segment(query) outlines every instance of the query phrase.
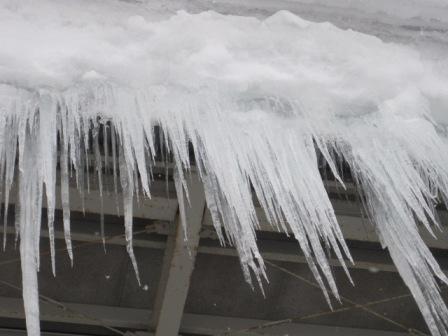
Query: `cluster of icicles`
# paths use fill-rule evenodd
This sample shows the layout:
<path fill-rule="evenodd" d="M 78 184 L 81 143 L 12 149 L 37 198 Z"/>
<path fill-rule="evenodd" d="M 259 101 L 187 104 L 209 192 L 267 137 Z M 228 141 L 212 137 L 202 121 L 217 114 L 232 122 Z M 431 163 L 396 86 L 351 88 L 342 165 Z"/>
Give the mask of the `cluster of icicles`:
<path fill-rule="evenodd" d="M 155 20 L 144 5 L 119 1 L 24 1 L 0 0 L 0 181 L 4 204 L 8 205 L 12 188 L 17 184 L 15 215 L 22 263 L 23 291 L 28 335 L 39 336 L 39 300 L 37 278 L 42 207 L 46 208 L 54 269 L 54 213 L 57 201 L 61 197 L 66 244 L 71 259 L 69 182 L 75 180 L 81 195 L 88 191 L 88 167 L 96 166 L 100 192 L 103 169 L 112 170 L 123 198 L 127 249 L 137 272 L 132 246 L 133 198 L 139 194 L 151 196 L 151 169 L 158 151 L 156 137 L 162 137 L 175 163 L 178 187 L 187 188 L 186 172 L 194 164 L 203 183 L 208 207 L 220 240 L 233 244 L 238 251 L 246 281 L 262 284 L 267 271 L 257 246 L 255 232 L 259 225 L 254 203 L 254 194 L 272 226 L 296 238 L 326 298 L 339 295 L 325 252 L 332 249 L 349 276 L 346 263 L 352 261 L 318 169 L 323 162 L 343 186 L 338 166 L 348 166 L 381 242 L 389 251 L 401 276 L 411 291 L 433 335 L 448 335 L 448 311 L 440 294 L 439 281 L 448 283 L 447 279 L 420 236 L 420 229 L 436 234 L 440 227 L 435 206 L 448 200 L 448 143 L 446 130 L 448 101 L 448 69 L 445 56 L 434 62 L 425 59 L 412 47 L 382 41 L 376 37 L 339 29 L 329 23 L 311 23 L 285 10 L 263 20 L 251 17 L 222 15 L 212 12 L 193 14 L 182 12 Z M 107 127 L 109 138 L 101 149 L 98 143 L 99 129 Z M 61 195 L 56 195 L 56 184 L 60 184 Z"/>
<path fill-rule="evenodd" d="M 9 201 L 11 186 L 17 181 L 16 231 L 20 240 L 23 280 L 23 294 L 29 336 L 39 335 L 39 302 L 37 278 L 42 207 L 48 208 L 48 224 L 54 268 L 54 231 L 53 224 L 56 198 L 56 184 L 60 183 L 65 239 L 71 259 L 69 183 L 70 176 L 76 179 L 81 194 L 86 188 L 86 167 L 92 154 L 100 177 L 106 162 L 118 181 L 123 197 L 127 249 L 137 270 L 132 248 L 133 198 L 139 189 L 149 198 L 151 187 L 151 167 L 155 159 L 155 125 L 160 126 L 161 132 L 175 161 L 180 182 L 186 186 L 183 172 L 195 163 L 205 187 L 207 204 L 221 240 L 231 242 L 239 253 L 244 274 L 249 283 L 253 277 L 260 283 L 266 276 L 264 263 L 257 247 L 255 231 L 258 225 L 252 194 L 253 190 L 270 223 L 279 230 L 292 233 L 299 243 L 313 274 L 329 301 L 329 292 L 338 298 L 338 292 L 325 252 L 330 246 L 347 272 L 346 261 L 352 261 L 319 172 L 318 157 L 323 157 L 334 175 L 343 184 L 336 167 L 343 160 L 350 168 L 383 245 L 387 247 L 399 271 L 415 298 L 433 335 L 447 335 L 448 312 L 440 294 L 436 278 L 448 283 L 446 277 L 419 235 L 418 222 L 430 231 L 439 228 L 434 207 L 439 198 L 446 201 L 448 194 L 448 155 L 446 138 L 438 133 L 434 124 L 424 118 L 414 119 L 392 118 L 394 104 L 424 111 L 424 99 L 414 92 L 398 99 L 400 103 L 385 104 L 383 114 L 367 115 L 360 118 L 332 120 L 332 125 L 325 126 L 303 116 L 295 104 L 270 97 L 253 100 L 245 115 L 229 113 L 249 102 L 230 104 L 232 99 L 206 96 L 192 99 L 185 93 L 182 105 L 174 103 L 168 93 L 155 88 L 147 92 L 126 90 L 98 82 L 88 87 L 71 89 L 60 93 L 44 90 L 33 92 L 6 85 L 0 86 L 2 106 L 0 126 L 0 174 L 5 203 Z M 109 120 L 111 139 L 105 141 L 105 161 L 101 157 L 96 135 L 100 127 L 106 127 L 105 120 Z M 189 143 L 194 148 L 195 162 L 190 162 Z"/>

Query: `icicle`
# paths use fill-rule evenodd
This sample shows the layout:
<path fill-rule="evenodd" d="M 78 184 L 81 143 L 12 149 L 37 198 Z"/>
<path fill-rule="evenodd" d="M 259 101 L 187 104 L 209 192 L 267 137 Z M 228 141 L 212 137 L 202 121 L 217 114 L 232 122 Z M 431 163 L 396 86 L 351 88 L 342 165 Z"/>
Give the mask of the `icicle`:
<path fill-rule="evenodd" d="M 41 167 L 37 167 L 42 175 L 42 180 L 45 185 L 45 191 L 47 203 L 48 230 L 49 232 L 51 261 L 53 275 L 55 275 L 55 247 L 54 224 L 54 218 L 56 199 L 55 193 L 56 179 L 57 132 L 56 119 L 59 106 L 58 102 L 52 94 L 43 90 L 40 94 L 39 117 L 39 122 L 37 127 L 39 128 L 39 136 L 37 140 L 39 141 L 39 151 Z"/>
<path fill-rule="evenodd" d="M 103 195 L 103 189 L 102 174 L 103 176 L 102 169 L 102 159 L 99 146 L 99 127 L 95 125 L 95 128 L 93 132 L 94 144 L 95 162 L 96 166 L 95 170 L 97 171 L 98 185 L 100 196 L 102 199 Z"/>
<path fill-rule="evenodd" d="M 36 134 L 32 133 L 20 140 L 26 142 L 23 147 L 23 159 L 20 163 L 19 190 L 19 198 L 21 206 L 19 215 L 20 227 L 20 253 L 21 259 L 23 296 L 26 319 L 27 332 L 29 336 L 40 336 L 39 305 L 37 272 L 38 266 L 38 250 L 36 247 L 40 240 L 40 225 L 42 200 L 41 196 L 42 192 L 40 172 L 35 166 L 38 161 L 39 149 L 36 143 Z"/>
<path fill-rule="evenodd" d="M 14 247 L 16 250 L 17 246 L 18 241 L 19 243 L 20 233 L 20 218 L 21 210 L 20 201 L 21 200 L 17 199 L 18 202 L 16 204 L 14 209 L 15 215 L 14 224 L 15 228 Z"/>
<path fill-rule="evenodd" d="M 5 148 L 5 169 L 4 192 L 4 225 L 3 246 L 4 251 L 6 247 L 7 236 L 8 215 L 10 196 L 10 192 L 14 178 L 15 168 L 16 164 L 17 148 L 17 129 L 16 118 L 12 117 L 10 121 L 6 124 L 7 130 L 6 142 L 4 146 Z"/>
<path fill-rule="evenodd" d="M 86 179 L 87 179 L 85 171 L 86 168 L 85 159 L 84 155 L 80 154 L 80 157 L 79 164 L 76 170 L 77 180 L 77 188 L 79 193 L 81 197 L 81 205 L 83 214 L 85 214 L 85 191 Z M 83 149 L 85 145 L 82 139 L 82 137 L 80 137 L 80 151 L 83 151 Z"/>
<path fill-rule="evenodd" d="M 112 163 L 114 191 L 116 205 L 117 215 L 121 212 L 119 212 L 118 191 L 117 172 L 117 155 L 116 134 L 114 126 L 111 123 L 111 134 L 112 154 Z"/>
<path fill-rule="evenodd" d="M 104 201 L 102 196 L 100 199 L 100 234 L 102 242 L 103 248 L 104 253 L 106 253 L 106 239 L 105 232 L 104 213 Z"/>
<path fill-rule="evenodd" d="M 106 244 L 105 235 L 104 220 L 103 197 L 103 184 L 102 177 L 103 173 L 102 168 L 102 159 L 99 146 L 99 136 L 100 126 L 96 126 L 94 130 L 93 139 L 94 137 L 94 147 L 96 167 L 98 182 L 99 191 L 100 199 L 100 233 L 104 251 L 106 251 Z"/>
<path fill-rule="evenodd" d="M 173 177 L 174 179 L 177 198 L 178 206 L 178 210 L 180 218 L 180 222 L 184 233 L 184 239 L 187 240 L 188 238 L 187 230 L 188 230 L 186 223 L 185 203 L 183 186 L 179 176 L 178 175 L 177 171 L 176 169 Z"/>
<path fill-rule="evenodd" d="M 87 192 L 89 195 L 90 191 L 90 158 L 89 153 L 90 147 L 89 136 L 91 133 L 91 128 L 92 122 L 88 119 L 84 119 L 81 125 L 82 133 L 84 136 L 84 143 L 83 141 L 84 148 L 84 152 L 85 174 L 85 179 L 87 188 Z"/>
<path fill-rule="evenodd" d="M 134 253 L 133 246 L 133 178 L 133 174 L 126 165 L 130 163 L 126 161 L 125 154 L 120 146 L 119 160 L 120 172 L 120 178 L 123 194 L 123 202 L 124 216 L 125 228 L 126 248 L 132 263 L 133 267 L 139 286 L 141 285 L 140 277 L 136 260 Z"/>
<path fill-rule="evenodd" d="M 438 185 L 440 194 L 448 193 L 448 173 L 446 169 L 448 162 L 445 145 L 433 128 L 428 122 L 421 120 L 418 124 L 411 120 L 402 120 L 398 123 L 394 117 L 397 108 L 409 111 L 425 111 L 424 100 L 416 93 L 405 92 L 393 102 L 389 102 L 380 107 L 383 113 L 381 118 L 376 118 L 374 123 L 358 122 L 350 127 L 350 138 L 342 131 L 343 140 L 349 146 L 339 146 L 338 151 L 350 166 L 353 176 L 362 189 L 368 212 L 375 226 L 382 244 L 387 247 L 394 262 L 404 281 L 408 286 L 415 299 L 432 334 L 438 336 L 447 335 L 448 319 L 448 310 L 441 296 L 436 277 L 446 284 L 448 280 L 420 236 L 418 223 L 423 224 L 421 229 L 431 231 L 431 224 L 437 224 L 433 208 L 435 201 L 433 186 Z M 378 129 L 382 130 L 382 137 L 374 136 Z"/>
<path fill-rule="evenodd" d="M 70 215 L 69 190 L 68 157 L 68 138 L 67 131 L 66 122 L 64 122 L 64 116 L 62 116 L 62 133 L 60 137 L 61 143 L 60 163 L 61 173 L 61 199 L 63 214 L 63 219 L 64 237 L 67 249 L 68 254 L 70 259 L 71 265 L 73 268 L 73 255 L 71 238 L 70 225 Z"/>
<path fill-rule="evenodd" d="M 104 167 L 106 175 L 108 172 L 109 174 L 109 149 L 108 130 L 108 125 L 106 121 L 103 125 L 102 130 L 103 128 L 103 134 L 104 140 L 103 138 L 104 150 Z"/>

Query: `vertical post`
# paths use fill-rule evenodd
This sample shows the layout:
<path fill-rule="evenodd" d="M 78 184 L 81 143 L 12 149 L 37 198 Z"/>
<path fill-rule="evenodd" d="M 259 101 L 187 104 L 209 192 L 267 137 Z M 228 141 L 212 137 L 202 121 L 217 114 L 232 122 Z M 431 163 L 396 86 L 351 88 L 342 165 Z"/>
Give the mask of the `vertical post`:
<path fill-rule="evenodd" d="M 191 275 L 194 268 L 195 260 L 200 237 L 200 231 L 202 223 L 205 206 L 205 197 L 202 183 L 197 175 L 192 173 L 190 177 L 187 181 L 190 203 L 186 202 L 185 207 L 185 218 L 187 231 L 186 235 L 180 222 L 180 213 L 176 219 L 176 224 L 172 234 L 168 235 L 160 280 L 151 320 L 151 327 L 155 332 L 155 336 L 177 336 L 179 331 L 185 303 L 189 288 Z"/>

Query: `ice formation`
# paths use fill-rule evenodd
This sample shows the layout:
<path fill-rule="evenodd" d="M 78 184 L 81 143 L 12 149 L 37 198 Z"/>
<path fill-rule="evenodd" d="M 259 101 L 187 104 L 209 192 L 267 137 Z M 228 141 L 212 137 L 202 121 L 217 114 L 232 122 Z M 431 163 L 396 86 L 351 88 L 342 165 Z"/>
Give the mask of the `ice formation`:
<path fill-rule="evenodd" d="M 436 234 L 440 228 L 435 211 L 435 204 L 448 201 L 448 153 L 447 149 L 448 67 L 444 57 L 437 60 L 424 57 L 414 48 L 350 30 L 342 30 L 331 24 L 306 21 L 285 10 L 264 19 L 205 12 L 192 14 L 182 11 L 167 15 L 152 6 L 114 1 L 0 1 L 0 178 L 5 205 L 14 181 L 18 180 L 18 206 L 16 210 L 16 228 L 22 263 L 23 289 L 28 335 L 39 336 L 39 314 L 37 277 L 42 206 L 48 208 L 48 225 L 54 261 L 53 219 L 56 200 L 56 183 L 60 183 L 66 244 L 71 258 L 69 176 L 74 174 L 81 194 L 86 190 L 85 168 L 93 156 L 100 183 L 104 164 L 109 164 L 123 193 L 127 250 L 138 273 L 132 247 L 132 200 L 140 189 L 149 198 L 151 189 L 151 170 L 155 154 L 155 126 L 159 126 L 176 164 L 179 184 L 185 186 L 184 171 L 196 164 L 205 187 L 207 203 L 220 239 L 230 241 L 238 251 L 247 282 L 262 281 L 266 275 L 263 260 L 257 248 L 255 230 L 259 225 L 252 196 L 253 191 L 271 224 L 280 230 L 291 232 L 298 241 L 313 273 L 328 300 L 330 294 L 339 297 L 326 255 L 326 249 L 331 247 L 345 269 L 351 258 L 323 183 L 318 164 L 323 159 L 338 180 L 343 184 L 338 168 L 341 161 L 349 166 L 383 245 L 388 249 L 399 271 L 412 293 L 433 335 L 448 335 L 448 311 L 440 295 L 438 281 L 448 283 L 447 278 L 420 237 L 419 226 Z M 102 161 L 97 139 L 100 128 L 111 127 L 111 148 L 106 149 L 107 160 Z M 190 162 L 189 143 L 194 148 L 195 162 Z"/>

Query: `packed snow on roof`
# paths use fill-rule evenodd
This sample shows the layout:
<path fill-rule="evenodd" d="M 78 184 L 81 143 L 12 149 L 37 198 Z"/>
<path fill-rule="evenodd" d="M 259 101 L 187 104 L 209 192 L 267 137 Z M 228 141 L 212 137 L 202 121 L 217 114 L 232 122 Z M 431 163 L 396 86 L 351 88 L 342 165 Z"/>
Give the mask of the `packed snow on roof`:
<path fill-rule="evenodd" d="M 441 47 L 435 53 L 424 53 L 417 47 L 338 27 L 328 22 L 314 23 L 284 10 L 266 18 L 224 15 L 211 11 L 189 13 L 184 11 L 173 12 L 162 6 L 114 1 L 16 1 L 0 0 L 0 176 L 4 201 L 8 205 L 12 184 L 18 181 L 18 206 L 16 210 L 16 233 L 20 241 L 25 309 L 29 335 L 40 335 L 37 278 L 42 205 L 47 209 L 54 272 L 54 211 L 57 197 L 62 199 L 66 243 L 71 259 L 69 175 L 74 174 L 81 194 L 85 193 L 89 152 L 94 154 L 97 170 L 101 175 L 103 162 L 95 136 L 100 128 L 110 128 L 113 148 L 106 163 L 118 179 L 123 197 L 127 249 L 139 276 L 132 248 L 132 199 L 141 190 L 149 198 L 151 190 L 151 168 L 155 159 L 155 126 L 160 126 L 162 136 L 175 162 L 179 185 L 186 187 L 185 174 L 194 163 L 205 186 L 207 203 L 221 241 L 230 242 L 238 251 L 246 281 L 264 286 L 265 267 L 256 243 L 255 230 L 259 225 L 252 196 L 253 189 L 270 223 L 279 230 L 293 232 L 328 302 L 331 294 L 339 299 L 338 291 L 324 250 L 330 246 L 350 276 L 345 263 L 352 261 L 319 172 L 319 162 L 324 161 L 342 185 L 338 167 L 342 161 L 349 167 L 383 246 L 388 249 L 403 279 L 410 289 L 433 335 L 447 335 L 448 311 L 440 295 L 437 280 L 448 281 L 419 234 L 419 226 L 435 234 L 440 228 L 435 211 L 435 204 L 448 201 L 448 152 L 446 126 L 448 122 L 448 67 Z M 56 177 L 60 175 L 61 195 L 56 195 Z M 194 148 L 195 162 L 190 162 L 189 143 Z"/>

